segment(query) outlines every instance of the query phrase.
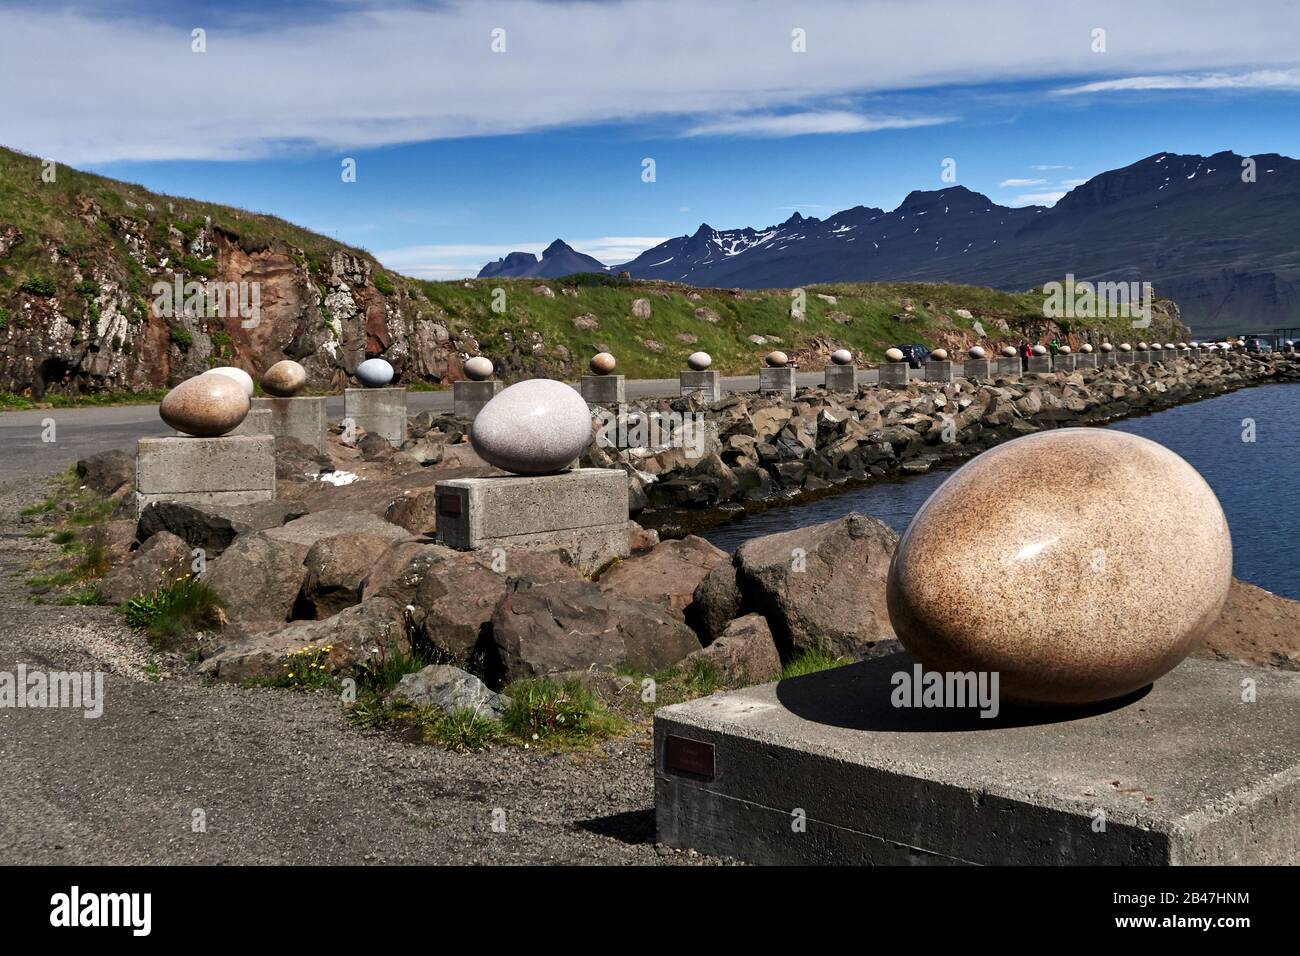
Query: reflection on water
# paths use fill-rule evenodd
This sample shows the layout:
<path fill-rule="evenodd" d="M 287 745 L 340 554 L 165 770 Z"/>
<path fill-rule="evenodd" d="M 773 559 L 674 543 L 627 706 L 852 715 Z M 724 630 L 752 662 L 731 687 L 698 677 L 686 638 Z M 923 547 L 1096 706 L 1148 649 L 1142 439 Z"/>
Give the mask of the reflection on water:
<path fill-rule="evenodd" d="M 1161 443 L 1183 457 L 1204 476 L 1222 503 L 1233 535 L 1235 576 L 1278 594 L 1300 601 L 1300 410 L 1300 383 L 1249 388 L 1220 397 L 1108 425 Z M 795 507 L 775 508 L 705 533 L 715 545 L 730 551 L 749 538 L 832 520 L 854 510 L 873 515 L 900 533 L 926 498 L 952 473 L 942 469 L 905 480 L 881 483 Z"/>

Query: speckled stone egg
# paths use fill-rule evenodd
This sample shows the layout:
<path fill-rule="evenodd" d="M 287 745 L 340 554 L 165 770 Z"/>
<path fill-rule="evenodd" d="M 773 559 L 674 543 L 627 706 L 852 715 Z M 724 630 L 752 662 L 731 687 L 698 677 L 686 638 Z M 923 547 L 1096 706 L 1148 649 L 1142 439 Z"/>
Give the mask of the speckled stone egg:
<path fill-rule="evenodd" d="M 1091 428 L 1065 428 L 1019 438 L 983 453 L 952 475 L 920 508 L 899 542 L 888 576 L 887 601 L 892 625 L 902 643 L 929 668 L 944 671 L 997 671 L 1002 700 L 1029 704 L 1078 705 L 1115 698 L 1144 687 L 1177 665 L 1219 616 L 1232 579 L 1232 547 L 1227 522 L 1214 492 L 1189 464 L 1164 446 L 1132 434 Z"/>
<path fill-rule="evenodd" d="M 362 385 L 366 387 L 375 388 L 387 386 L 392 382 L 395 373 L 391 364 L 382 358 L 372 358 L 360 363 L 356 369 L 355 376 Z"/>
<path fill-rule="evenodd" d="M 890 362 L 900 362 L 904 360 L 904 354 L 900 349 L 894 348 L 889 348 L 884 354 L 885 359 Z"/>
<path fill-rule="evenodd" d="M 1041 356 L 1046 355 L 1048 351 L 1046 347 L 1042 345 L 1036 345 L 1032 347 L 1032 353 L 1037 356 Z"/>
<path fill-rule="evenodd" d="M 564 383 L 547 379 L 533 379 L 520 382 L 504 389 L 482 407 L 471 426 L 470 439 L 475 452 L 488 463 L 504 470 L 524 475 L 547 474 L 565 470 L 585 451 L 592 435 L 592 418 L 586 402 L 574 388 Z"/>
<path fill-rule="evenodd" d="M 946 349 L 941 348 L 931 351 L 931 359 L 938 361 L 944 361 L 948 360 L 948 353 Z"/>
<path fill-rule="evenodd" d="M 1144 351 L 1149 350 L 1149 346 L 1147 342 L 1140 341 L 1137 346 L 1138 351 Z"/>
<path fill-rule="evenodd" d="M 1121 343 L 1119 346 L 1119 350 L 1122 352 L 1127 352 L 1132 351 L 1132 347 L 1130 343 Z"/>
<path fill-rule="evenodd" d="M 1015 347 L 1010 345 L 1002 347 L 1001 354 L 1005 357 L 1016 357 L 1018 353 Z"/>
<path fill-rule="evenodd" d="M 777 350 L 768 353 L 765 358 L 766 365 L 773 368 L 782 368 L 787 366 L 789 361 L 788 356 L 784 352 Z"/>
<path fill-rule="evenodd" d="M 484 356 L 474 356 L 464 362 L 462 368 L 465 375 L 470 381 L 484 381 L 490 379 L 494 372 L 493 362 Z"/>
<path fill-rule="evenodd" d="M 696 371 L 703 371 L 709 369 L 712 363 L 712 358 L 707 352 L 697 351 L 688 356 L 687 360 L 687 364 L 690 369 Z"/>
<path fill-rule="evenodd" d="M 1080 346 L 1081 353 L 1089 354 L 1093 352 L 1093 347 L 1090 343 L 1085 343 Z"/>
<path fill-rule="evenodd" d="M 1063 355 L 1071 354 L 1072 350 L 1068 345 L 1063 345 L 1059 347 L 1059 353 Z"/>
<path fill-rule="evenodd" d="M 1110 352 L 1114 350 L 1113 344 L 1109 342 L 1101 343 L 1100 350 L 1103 352 Z"/>
<path fill-rule="evenodd" d="M 982 360 L 986 358 L 986 350 L 980 346 L 974 346 L 967 351 L 970 358 L 978 360 Z"/>
<path fill-rule="evenodd" d="M 262 376 L 262 388 L 267 394 L 278 397 L 293 397 L 307 384 L 307 372 L 301 364 L 292 360 L 283 360 L 272 365 Z"/>
<path fill-rule="evenodd" d="M 853 361 L 853 353 L 848 349 L 837 349 L 831 353 L 830 358 L 833 364 L 838 365 L 850 365 Z"/>
<path fill-rule="evenodd" d="M 205 373 L 181 383 L 167 393 L 159 407 L 159 415 L 165 423 L 180 432 L 197 437 L 214 437 L 227 434 L 242 422 L 250 410 L 251 400 L 243 385 L 231 376 Z"/>
<path fill-rule="evenodd" d="M 617 364 L 614 356 L 608 352 L 599 352 L 593 356 L 589 362 L 589 367 L 592 372 L 597 375 L 604 375 L 611 374 L 615 369 Z"/>
<path fill-rule="evenodd" d="M 217 375 L 223 375 L 239 383 L 251 399 L 254 393 L 254 381 L 249 373 L 237 367 L 229 366 L 223 366 L 210 369 L 202 374 Z"/>

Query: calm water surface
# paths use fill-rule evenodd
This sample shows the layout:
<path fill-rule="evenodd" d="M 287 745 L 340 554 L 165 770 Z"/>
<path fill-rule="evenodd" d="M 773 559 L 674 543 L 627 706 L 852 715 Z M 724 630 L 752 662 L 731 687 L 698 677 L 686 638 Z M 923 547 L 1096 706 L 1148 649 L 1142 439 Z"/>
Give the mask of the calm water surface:
<path fill-rule="evenodd" d="M 1300 601 L 1300 417 L 1300 383 L 1251 388 L 1106 426 L 1158 441 L 1184 458 L 1206 478 L 1224 507 L 1233 538 L 1235 576 L 1278 594 Z M 952 472 L 944 469 L 901 481 L 881 483 L 800 506 L 777 508 L 707 532 L 704 536 L 723 549 L 732 550 L 749 538 L 827 521 L 856 510 L 874 516 L 901 533 L 922 503 Z M 1244 441 L 1251 421 L 1254 425 L 1254 441 Z"/>

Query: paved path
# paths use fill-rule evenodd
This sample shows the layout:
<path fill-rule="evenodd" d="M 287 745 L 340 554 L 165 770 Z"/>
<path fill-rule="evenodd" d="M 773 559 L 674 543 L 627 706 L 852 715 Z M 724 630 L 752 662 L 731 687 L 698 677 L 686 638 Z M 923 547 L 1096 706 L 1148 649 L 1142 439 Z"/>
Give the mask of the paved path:
<path fill-rule="evenodd" d="M 114 448 L 131 449 L 139 438 L 174 434 L 159 418 L 156 404 L 8 412 L 0 415 L 0 482 L 17 477 L 55 474 L 87 455 Z M 674 379 L 630 380 L 625 388 L 630 399 L 674 396 L 678 394 L 678 380 Z M 408 411 L 414 414 L 425 410 L 450 411 L 453 406 L 451 390 L 408 393 Z M 757 375 L 723 378 L 724 391 L 755 391 L 758 386 Z M 798 387 L 820 386 L 823 381 L 822 371 L 796 373 Z M 327 416 L 331 422 L 343 417 L 343 396 L 331 396 L 327 402 Z M 876 370 L 861 370 L 860 383 L 876 384 Z M 54 423 L 54 442 L 46 441 L 47 422 Z M 912 377 L 920 377 L 920 370 L 912 370 Z M 960 365 L 954 371 L 960 375 Z"/>

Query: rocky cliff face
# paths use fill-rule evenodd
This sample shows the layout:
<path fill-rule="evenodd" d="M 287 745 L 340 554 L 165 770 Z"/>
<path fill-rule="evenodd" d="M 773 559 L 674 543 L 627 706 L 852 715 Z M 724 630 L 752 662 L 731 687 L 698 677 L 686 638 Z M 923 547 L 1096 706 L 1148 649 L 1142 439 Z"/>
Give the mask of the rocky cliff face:
<path fill-rule="evenodd" d="M 302 251 L 285 242 L 251 243 L 207 220 L 184 232 L 170 225 L 163 234 L 146 218 L 110 214 L 87 196 L 77 212 L 82 223 L 124 248 L 129 261 L 92 264 L 51 240 L 41 242 L 38 258 L 46 285 L 27 279 L 0 333 L 0 388 L 42 396 L 46 391 L 131 390 L 165 386 L 220 364 L 238 365 L 255 375 L 285 357 L 304 363 L 314 388 L 338 387 L 366 356 L 382 355 L 408 376 L 435 382 L 458 376 L 461 361 L 478 347 L 471 336 L 454 331 L 433 306 L 416 300 L 405 288 L 380 292 L 371 260 L 339 250 L 315 267 Z M 12 226 L 6 233 L 0 259 L 28 239 Z"/>

